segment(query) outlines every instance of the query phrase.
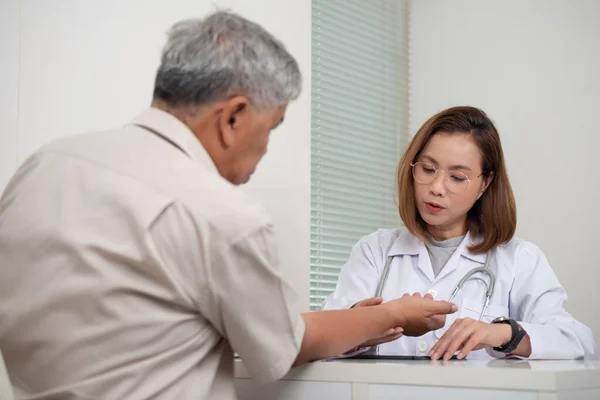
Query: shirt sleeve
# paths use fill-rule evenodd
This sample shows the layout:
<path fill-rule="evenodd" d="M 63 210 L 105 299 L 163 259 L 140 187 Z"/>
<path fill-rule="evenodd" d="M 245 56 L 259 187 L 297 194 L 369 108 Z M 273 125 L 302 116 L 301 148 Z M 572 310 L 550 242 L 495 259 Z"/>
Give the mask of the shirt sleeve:
<path fill-rule="evenodd" d="M 207 227 L 200 227 L 183 206 L 175 204 L 166 210 L 153 225 L 151 232 L 153 241 L 163 259 L 180 278 L 181 283 L 203 317 L 229 341 L 233 350 L 239 354 L 250 373 L 260 382 L 268 382 L 281 378 L 289 371 L 300 350 L 305 328 L 297 295 L 282 277 L 278 268 L 273 230 L 269 224 L 259 224 L 247 232 L 241 232 L 232 238 L 223 238 Z"/>
<path fill-rule="evenodd" d="M 532 351 L 529 359 L 597 359 L 597 348 L 590 328 L 578 321 L 565 310 L 564 305 L 567 300 L 567 294 L 559 282 L 542 251 L 531 244 L 521 245 L 517 252 L 515 263 L 516 267 L 515 278 L 509 301 L 510 317 L 518 321 L 530 337 Z M 490 354 L 502 357 L 501 353 L 492 352 Z"/>
<path fill-rule="evenodd" d="M 368 242 L 367 236 L 354 245 L 351 251 L 349 258 L 346 263 L 342 266 L 334 292 L 323 302 L 322 310 L 348 309 L 358 302 L 367 298 L 374 297 L 379 279 L 379 273 L 377 269 L 373 254 Z"/>

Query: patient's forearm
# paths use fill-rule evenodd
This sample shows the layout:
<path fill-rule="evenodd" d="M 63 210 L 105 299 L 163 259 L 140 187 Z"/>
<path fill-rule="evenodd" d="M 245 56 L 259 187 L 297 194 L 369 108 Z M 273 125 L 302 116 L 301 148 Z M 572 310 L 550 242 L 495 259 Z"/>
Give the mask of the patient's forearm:
<path fill-rule="evenodd" d="M 338 310 L 304 313 L 303 316 L 306 327 L 301 349 L 294 365 L 338 355 L 358 346 L 387 330 L 394 327 L 394 320 L 385 306 L 374 306 L 366 308 L 356 308 L 348 310 Z"/>

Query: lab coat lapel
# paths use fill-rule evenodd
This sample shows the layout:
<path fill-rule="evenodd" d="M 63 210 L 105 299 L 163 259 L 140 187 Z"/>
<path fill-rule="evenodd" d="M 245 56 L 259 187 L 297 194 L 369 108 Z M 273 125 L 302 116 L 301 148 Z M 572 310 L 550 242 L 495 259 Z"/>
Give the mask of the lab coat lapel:
<path fill-rule="evenodd" d="M 465 246 L 463 241 L 459 247 L 452 255 L 445 266 L 440 272 L 436 278 L 437 282 L 442 279 L 456 270 L 458 267 L 462 257 L 462 253 L 461 248 Z"/>
<path fill-rule="evenodd" d="M 464 263 L 463 257 L 479 263 L 484 264 L 485 259 L 485 255 L 477 254 L 472 254 L 467 248 L 474 243 L 474 239 L 468 232 L 463 240 L 457 249 L 453 254 L 437 277 L 438 281 L 449 275 L 455 271 L 459 266 L 463 261 Z"/>
<path fill-rule="evenodd" d="M 425 244 L 419 239 L 411 234 L 407 231 L 404 231 L 397 239 L 388 252 L 388 256 L 403 256 L 408 255 L 413 256 L 417 256 L 417 269 L 419 269 L 424 277 L 426 277 L 430 284 L 434 281 L 433 272 L 430 259 Z"/>
<path fill-rule="evenodd" d="M 433 272 L 431 261 L 429 254 L 425 245 L 422 242 L 419 248 L 418 262 L 417 266 L 423 275 L 428 279 L 429 283 L 433 283 L 435 279 Z"/>

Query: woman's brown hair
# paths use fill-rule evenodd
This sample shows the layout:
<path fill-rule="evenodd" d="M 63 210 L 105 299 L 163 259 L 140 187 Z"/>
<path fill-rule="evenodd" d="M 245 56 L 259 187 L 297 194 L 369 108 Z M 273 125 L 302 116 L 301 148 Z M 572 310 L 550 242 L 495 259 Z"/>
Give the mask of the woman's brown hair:
<path fill-rule="evenodd" d="M 429 237 L 427 225 L 418 212 L 415 202 L 414 184 L 411 164 L 417 161 L 421 153 L 435 134 L 441 132 L 453 134 L 460 133 L 469 135 L 477 145 L 481 153 L 483 178 L 493 177 L 487 189 L 475 203 L 467 215 L 471 235 L 480 236 L 484 239 L 468 249 L 474 253 L 484 253 L 510 240 L 514 235 L 516 228 L 516 206 L 513 192 L 508 177 L 505 165 L 503 152 L 499 135 L 493 123 L 483 111 L 474 107 L 462 106 L 447 109 L 433 116 L 419 129 L 406 150 L 399 163 L 397 172 L 398 192 L 398 207 L 400 216 L 408 230 L 423 241 L 427 241 Z"/>

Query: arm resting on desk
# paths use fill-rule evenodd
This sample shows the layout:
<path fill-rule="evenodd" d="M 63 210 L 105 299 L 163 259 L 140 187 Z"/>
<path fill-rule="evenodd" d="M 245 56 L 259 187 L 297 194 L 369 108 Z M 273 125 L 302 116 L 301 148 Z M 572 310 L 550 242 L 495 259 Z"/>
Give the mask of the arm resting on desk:
<path fill-rule="evenodd" d="M 576 359 L 580 358 L 597 359 L 597 348 L 591 330 L 568 313 L 564 308 L 567 296 L 541 250 L 530 244 L 522 244 L 517 254 L 516 263 L 515 279 L 509 301 L 510 317 L 518 321 L 528 334 L 514 354 L 527 357 L 526 338 L 530 341 L 530 359 Z M 504 354 L 488 349 L 489 353 L 497 357 L 504 357 Z"/>
<path fill-rule="evenodd" d="M 305 333 L 300 352 L 294 364 L 298 365 L 319 359 L 329 358 L 343 353 L 371 339 L 381 333 L 393 327 L 395 321 L 384 306 L 374 306 L 367 308 L 357 308 L 349 310 L 335 310 L 306 313 L 302 314 L 306 326 Z"/>
<path fill-rule="evenodd" d="M 378 338 L 391 328 L 401 327 L 408 336 L 420 336 L 429 331 L 441 328 L 445 322 L 445 314 L 457 312 L 457 306 L 451 303 L 418 296 L 403 296 L 384 304 L 368 307 L 358 307 L 347 310 L 336 310 L 307 313 L 302 314 L 306 328 L 300 352 L 296 360 L 295 365 L 314 360 L 333 357 L 370 340 Z"/>

